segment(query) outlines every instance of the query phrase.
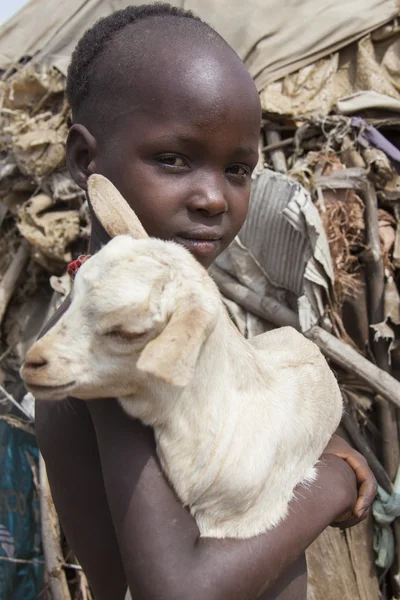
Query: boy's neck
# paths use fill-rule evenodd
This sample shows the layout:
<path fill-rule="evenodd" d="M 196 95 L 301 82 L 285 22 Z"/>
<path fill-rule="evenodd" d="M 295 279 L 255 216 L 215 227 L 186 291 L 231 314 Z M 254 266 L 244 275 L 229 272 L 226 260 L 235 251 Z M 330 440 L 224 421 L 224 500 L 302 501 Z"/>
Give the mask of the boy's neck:
<path fill-rule="evenodd" d="M 110 241 L 110 238 L 103 228 L 99 227 L 96 223 L 96 221 L 92 220 L 92 227 L 90 239 L 89 244 L 89 253 L 94 254 L 97 252 L 105 245 Z"/>

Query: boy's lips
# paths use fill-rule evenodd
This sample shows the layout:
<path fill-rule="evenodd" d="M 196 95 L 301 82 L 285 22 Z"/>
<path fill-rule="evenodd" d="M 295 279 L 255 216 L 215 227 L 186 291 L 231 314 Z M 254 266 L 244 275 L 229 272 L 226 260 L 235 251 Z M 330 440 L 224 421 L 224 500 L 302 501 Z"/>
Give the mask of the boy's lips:
<path fill-rule="evenodd" d="M 173 240 L 188 249 L 192 254 L 205 256 L 216 253 L 220 247 L 222 242 L 222 234 L 220 230 L 212 229 L 200 229 L 184 233 L 180 233 L 173 238 Z"/>

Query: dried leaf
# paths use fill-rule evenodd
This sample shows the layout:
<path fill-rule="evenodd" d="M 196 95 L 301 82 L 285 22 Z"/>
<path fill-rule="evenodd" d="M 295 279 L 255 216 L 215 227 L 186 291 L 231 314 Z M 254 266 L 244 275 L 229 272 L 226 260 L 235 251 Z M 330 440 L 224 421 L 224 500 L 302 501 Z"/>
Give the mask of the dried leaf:
<path fill-rule="evenodd" d="M 68 262 L 73 259 L 68 246 L 79 237 L 79 211 L 75 210 L 61 211 L 49 211 L 53 204 L 52 199 L 44 193 L 34 197 L 25 204 L 19 211 L 19 217 L 18 228 L 22 235 L 38 250 L 45 256 L 56 261 Z"/>

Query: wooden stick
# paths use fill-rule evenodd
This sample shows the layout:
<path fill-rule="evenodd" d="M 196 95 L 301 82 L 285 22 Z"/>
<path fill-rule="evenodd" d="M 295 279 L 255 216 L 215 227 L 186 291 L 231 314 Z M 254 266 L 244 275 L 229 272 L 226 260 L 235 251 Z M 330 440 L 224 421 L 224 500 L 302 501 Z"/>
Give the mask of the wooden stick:
<path fill-rule="evenodd" d="M 360 354 L 353 348 L 320 327 L 315 326 L 303 334 L 319 346 L 323 354 L 346 371 L 355 375 L 371 389 L 385 398 L 400 408 L 400 383 L 393 377 L 376 366 Z M 222 293 L 245 309 L 273 324 L 279 326 L 292 326 L 299 329 L 298 317 L 293 311 L 279 304 L 275 299 L 268 297 L 261 297 L 236 281 L 235 279 L 217 267 L 213 266 L 210 272 Z"/>
<path fill-rule="evenodd" d="M 264 152 L 268 152 L 292 145 L 294 142 L 295 137 L 291 137 L 280 141 L 263 147 L 262 149 Z"/>
<path fill-rule="evenodd" d="M 295 312 L 282 305 L 275 299 L 267 296 L 262 297 L 239 283 L 231 276 L 220 268 L 214 266 L 210 269 L 210 273 L 221 291 L 227 298 L 232 300 L 247 310 L 277 326 L 289 325 L 299 330 L 300 328 L 298 317 Z"/>
<path fill-rule="evenodd" d="M 303 334 L 319 346 L 324 355 L 348 372 L 355 375 L 371 389 L 376 393 L 380 395 L 393 404 L 400 407 L 400 383 L 388 373 L 384 371 L 365 358 L 349 345 L 334 336 L 320 327 L 315 326 Z"/>
<path fill-rule="evenodd" d="M 273 164 L 274 170 L 279 172 L 286 173 L 287 171 L 287 166 L 285 154 L 279 145 L 282 141 L 281 136 L 279 132 L 275 130 L 270 130 L 266 129 L 266 136 L 267 142 L 269 146 L 274 146 L 278 149 L 271 150 L 271 159 Z"/>
<path fill-rule="evenodd" d="M 381 248 L 379 232 L 378 207 L 376 193 L 374 188 L 369 182 L 362 194 L 365 203 L 366 223 L 366 236 L 367 250 L 363 256 L 366 264 L 367 278 L 367 288 L 369 304 L 369 316 L 370 324 L 380 323 L 384 317 L 384 283 L 385 279 L 383 260 L 381 254 Z"/>
<path fill-rule="evenodd" d="M 34 420 L 31 414 L 16 400 L 14 398 L 11 394 L 9 394 L 5 388 L 0 384 L 0 392 L 4 397 L 6 399 L 25 416 L 28 420 L 28 421 L 33 422 Z"/>
<path fill-rule="evenodd" d="M 343 425 L 357 450 L 365 457 L 378 482 L 389 494 L 392 492 L 393 488 L 391 481 L 387 473 L 362 435 L 358 426 L 354 418 L 350 413 L 344 412 L 342 418 Z"/>
<path fill-rule="evenodd" d="M 359 168 L 365 169 L 366 165 L 364 160 L 360 153 L 355 149 L 355 143 L 351 139 L 349 135 L 344 136 L 342 147 L 340 154 L 341 160 L 346 166 L 348 168 L 358 167 Z"/>
<path fill-rule="evenodd" d="M 295 125 L 287 125 L 279 124 L 266 118 L 267 119 L 262 119 L 262 127 L 266 128 L 269 130 L 273 130 L 287 132 L 292 132 L 296 131 L 298 127 Z"/>
<path fill-rule="evenodd" d="M 0 228 L 8 212 L 8 208 L 0 199 Z"/>
<path fill-rule="evenodd" d="M 397 411 L 395 407 L 379 396 L 377 396 L 376 401 L 378 408 L 378 413 L 379 427 L 381 434 L 381 443 L 382 461 L 391 479 L 393 480 L 396 474 L 399 463 L 399 448 L 395 441 L 398 439 L 397 420 Z"/>
<path fill-rule="evenodd" d="M 28 564 L 35 565 L 46 564 L 44 560 L 30 559 L 32 560 L 24 559 L 20 559 L 0 556 L 0 561 L 9 562 L 19 564 Z M 80 565 L 69 563 L 60 563 L 62 567 L 75 570 L 79 572 L 83 572 L 82 568 Z"/>
<path fill-rule="evenodd" d="M 374 187 L 369 183 L 366 187 L 363 195 L 365 204 L 366 216 L 366 241 L 368 249 L 364 256 L 366 264 L 368 308 L 370 325 L 384 321 L 384 308 L 385 276 L 379 232 L 378 203 Z M 400 458 L 396 409 L 384 400 L 378 400 L 382 435 L 383 435 L 383 462 L 391 480 L 396 476 Z M 377 365 L 385 371 L 389 372 L 388 345 L 384 340 L 375 340 L 371 332 L 371 345 Z"/>
<path fill-rule="evenodd" d="M 384 307 L 385 277 L 384 263 L 381 251 L 381 245 L 379 233 L 378 203 L 375 189 L 372 184 L 368 183 L 363 194 L 365 205 L 366 242 L 368 250 L 364 255 L 367 278 L 367 292 L 369 319 L 370 325 L 381 323 L 385 317 Z M 389 476 L 393 480 L 397 472 L 400 460 L 399 437 L 397 426 L 397 411 L 390 401 L 392 399 L 384 397 L 385 398 L 377 398 L 380 424 L 383 439 L 382 448 L 382 454 L 383 464 Z M 383 340 L 375 340 L 371 330 L 370 343 L 377 365 L 384 371 L 389 373 L 388 344 Z M 395 562 L 391 570 L 393 582 L 399 591 L 398 579 L 400 570 L 400 528 L 398 523 L 393 524 L 396 543 L 396 555 Z"/>
<path fill-rule="evenodd" d="M 314 178 L 314 187 L 320 187 L 323 189 L 337 190 L 342 189 L 352 189 L 360 191 L 365 191 L 367 180 L 366 170 L 359 168 L 350 168 L 342 171 L 337 171 L 330 175 L 324 175 L 316 174 Z"/>
<path fill-rule="evenodd" d="M 52 499 L 45 464 L 42 456 L 40 454 L 39 459 L 40 495 L 40 505 L 42 528 L 42 539 L 45 562 L 52 596 L 52 600 L 71 600 L 70 594 L 65 574 L 62 566 L 64 562 L 61 549 L 58 517 Z"/>
<path fill-rule="evenodd" d="M 0 283 L 0 325 L 1 325 L 6 309 L 18 283 L 21 274 L 29 258 L 30 248 L 29 243 L 25 240 L 22 241 L 14 258 L 13 258 Z"/>

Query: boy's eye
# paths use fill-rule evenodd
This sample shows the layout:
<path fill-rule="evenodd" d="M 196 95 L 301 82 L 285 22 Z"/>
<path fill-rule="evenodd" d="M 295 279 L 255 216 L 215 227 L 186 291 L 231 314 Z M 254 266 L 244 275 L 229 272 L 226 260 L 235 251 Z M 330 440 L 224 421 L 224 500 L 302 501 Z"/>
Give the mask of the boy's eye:
<path fill-rule="evenodd" d="M 188 167 L 187 166 L 187 161 L 182 157 L 178 155 L 174 155 L 172 154 L 170 155 L 164 155 L 157 158 L 158 161 L 164 165 L 169 166 L 176 168 Z"/>
<path fill-rule="evenodd" d="M 234 164 L 229 166 L 226 170 L 227 174 L 228 174 L 238 179 L 245 180 L 249 178 L 250 178 L 252 170 L 251 168 L 245 165 L 238 164 Z"/>

